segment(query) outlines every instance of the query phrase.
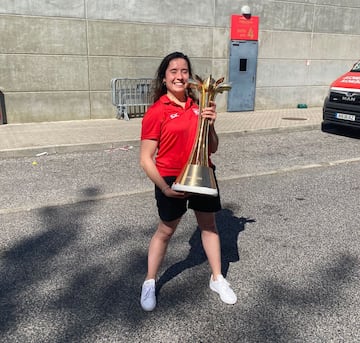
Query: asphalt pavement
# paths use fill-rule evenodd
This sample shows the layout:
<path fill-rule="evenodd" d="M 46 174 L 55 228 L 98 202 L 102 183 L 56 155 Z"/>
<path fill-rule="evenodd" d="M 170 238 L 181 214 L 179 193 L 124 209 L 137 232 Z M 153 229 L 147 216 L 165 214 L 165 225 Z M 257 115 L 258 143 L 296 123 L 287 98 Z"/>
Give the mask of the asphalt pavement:
<path fill-rule="evenodd" d="M 1 151 L 0 236 L 0 342 L 87 343 L 141 343 L 145 342 L 218 343 L 359 342 L 359 226 L 358 206 L 359 188 L 359 140 L 342 136 L 328 135 L 312 128 L 320 128 L 321 108 L 237 113 L 221 113 L 216 125 L 221 138 L 221 149 L 214 155 L 224 208 L 215 216 L 222 244 L 222 268 L 239 299 L 236 305 L 226 306 L 208 287 L 209 269 L 193 213 L 187 211 L 172 241 L 158 279 L 158 306 L 154 312 L 143 312 L 139 304 L 140 289 L 145 275 L 148 243 L 158 222 L 153 194 L 153 186 L 138 165 L 140 118 L 127 121 L 114 119 L 30 124 L 12 124 L 0 126 Z"/>
<path fill-rule="evenodd" d="M 10 124 L 0 125 L 0 158 L 32 156 L 38 154 L 49 154 L 82 151 L 90 151 L 111 148 L 120 148 L 138 144 L 140 135 L 141 118 L 134 118 L 127 120 L 112 119 L 99 119 L 68 121 Z M 218 135 L 230 133 L 245 133 L 263 130 L 294 130 L 314 128 L 320 127 L 322 119 L 322 108 L 318 107 L 311 108 L 298 108 L 267 110 L 244 112 L 229 112 L 219 113 L 216 125 Z"/>

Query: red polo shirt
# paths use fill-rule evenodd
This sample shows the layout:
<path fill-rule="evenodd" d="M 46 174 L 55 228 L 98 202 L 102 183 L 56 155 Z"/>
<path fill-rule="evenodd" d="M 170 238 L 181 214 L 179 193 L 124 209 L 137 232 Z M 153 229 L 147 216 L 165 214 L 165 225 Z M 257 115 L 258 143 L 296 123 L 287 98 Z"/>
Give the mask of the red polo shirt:
<path fill-rule="evenodd" d="M 142 123 L 141 140 L 149 139 L 158 141 L 158 149 L 156 157 L 156 166 L 161 176 L 175 176 L 179 175 L 183 167 L 186 163 L 190 155 L 195 138 L 198 123 L 199 113 L 198 105 L 190 98 L 188 98 L 184 109 L 172 101 L 165 95 L 164 95 L 150 107 L 143 118 Z"/>

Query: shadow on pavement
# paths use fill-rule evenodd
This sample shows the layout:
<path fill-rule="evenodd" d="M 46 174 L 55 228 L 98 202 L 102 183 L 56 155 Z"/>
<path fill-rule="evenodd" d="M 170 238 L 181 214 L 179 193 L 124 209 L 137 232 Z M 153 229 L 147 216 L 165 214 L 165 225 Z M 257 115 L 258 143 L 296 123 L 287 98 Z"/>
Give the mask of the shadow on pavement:
<path fill-rule="evenodd" d="M 17 326 L 20 312 L 24 311 L 25 313 L 38 305 L 33 303 L 34 300 L 28 294 L 31 289 L 41 282 L 45 282 L 53 278 L 54 271 L 52 267 L 53 259 L 73 243 L 77 239 L 80 228 L 80 223 L 82 218 L 86 213 L 76 206 L 64 209 L 56 207 L 45 207 L 40 210 L 40 215 L 43 222 L 43 228 L 38 233 L 20 240 L 13 246 L 2 253 L 0 275 L 0 303 L 1 307 L 0 318 L 0 333 L 5 332 Z M 27 308 L 23 308 L 20 299 L 24 297 L 29 297 Z M 98 191 L 87 189 L 84 194 L 93 193 Z"/>
<path fill-rule="evenodd" d="M 303 336 L 304 329 L 303 324 L 310 317 L 315 319 L 320 314 L 319 320 L 330 314 L 338 313 L 345 305 L 343 301 L 343 294 L 346 290 L 354 281 L 353 277 L 359 267 L 359 261 L 357 257 L 344 253 L 344 254 L 320 267 L 308 276 L 302 286 L 296 286 L 291 282 L 281 283 L 272 279 L 264 281 L 260 286 L 257 298 L 257 302 L 252 311 L 248 313 L 246 327 L 248 331 L 244 333 L 246 337 L 253 338 L 248 342 L 287 342 L 308 341 Z M 350 327 L 354 323 L 349 323 Z"/>
<path fill-rule="evenodd" d="M 245 224 L 248 223 L 255 222 L 255 220 L 242 217 L 239 218 L 235 216 L 231 207 L 227 208 L 225 207 L 216 214 L 216 221 L 221 243 L 222 263 L 222 273 L 226 278 L 230 263 L 239 261 L 238 242 L 239 233 L 245 229 Z M 201 240 L 201 232 L 199 228 L 197 228 L 189 240 L 190 248 L 188 256 L 183 260 L 176 263 L 171 266 L 162 274 L 157 283 L 156 291 L 158 295 L 162 287 L 168 282 L 185 270 L 204 263 L 207 259 Z"/>
<path fill-rule="evenodd" d="M 82 191 L 81 196 L 88 199 L 88 203 L 42 209 L 40 213 L 43 227 L 38 233 L 20 240 L 1 254 L 0 277 L 0 337 L 12 337 L 21 341 L 30 341 L 28 336 L 44 342 L 80 342 L 97 336 L 102 329 L 106 334 L 110 327 L 118 337 L 131 333 L 136 336 L 137 331 L 149 322 L 151 317 L 142 311 L 139 305 L 140 287 L 146 267 L 146 251 L 138 244 L 139 230 L 131 230 L 123 225 L 104 241 L 99 236 L 87 237 L 90 232 L 84 230 L 84 217 L 90 214 L 97 200 L 90 200 L 100 194 L 96 188 L 89 188 Z M 353 276 L 359 268 L 358 258 L 345 254 L 315 270 L 296 286 L 291 282 L 281 282 L 274 279 L 260 280 L 252 296 L 255 303 L 245 311 L 241 307 L 237 308 L 236 319 L 242 331 L 228 330 L 234 342 L 240 337 L 249 342 L 292 342 L 299 341 L 305 318 L 314 317 L 323 311 L 330 313 L 345 305 L 342 300 L 342 295 L 347 286 L 353 282 Z M 245 225 L 256 220 L 233 215 L 237 207 L 228 204 L 216 217 L 221 243 L 223 272 L 225 277 L 230 264 L 240 260 L 238 246 L 239 234 L 245 230 Z M 206 257 L 200 240 L 200 231 L 196 228 L 189 242 L 190 250 L 186 258 L 168 268 L 159 279 L 158 293 L 162 286 L 185 270 L 206 262 Z M 110 259 L 105 257 L 109 249 L 114 249 Z M 49 287 L 39 291 L 38 287 L 50 283 Z M 69 260 L 64 258 L 67 253 L 74 253 Z M 77 242 L 86 239 L 84 246 Z M 148 227 L 142 233 L 149 235 Z M 177 299 L 171 298 L 172 307 Z M 167 307 L 161 312 L 166 313 Z M 29 326 L 23 329 L 24 324 Z"/>

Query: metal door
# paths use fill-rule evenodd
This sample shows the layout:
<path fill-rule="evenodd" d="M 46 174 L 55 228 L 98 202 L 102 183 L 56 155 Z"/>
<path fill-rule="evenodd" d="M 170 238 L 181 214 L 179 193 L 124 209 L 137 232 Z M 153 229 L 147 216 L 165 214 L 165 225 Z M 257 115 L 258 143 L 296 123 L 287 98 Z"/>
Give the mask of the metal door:
<path fill-rule="evenodd" d="M 232 88 L 229 92 L 228 97 L 228 111 L 250 111 L 254 110 L 255 97 L 256 81 L 257 58 L 258 52 L 258 41 L 242 41 L 231 41 L 230 48 L 229 75 L 229 81 L 232 85 Z"/>

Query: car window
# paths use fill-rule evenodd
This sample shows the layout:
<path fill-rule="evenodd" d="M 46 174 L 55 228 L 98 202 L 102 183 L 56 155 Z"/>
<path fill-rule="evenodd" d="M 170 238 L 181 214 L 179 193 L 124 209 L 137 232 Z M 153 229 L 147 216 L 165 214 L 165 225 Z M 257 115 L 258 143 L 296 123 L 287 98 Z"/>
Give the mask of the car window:
<path fill-rule="evenodd" d="M 352 67 L 351 72 L 360 72 L 360 61 L 358 61 L 358 62 L 354 64 L 353 69 Z"/>

